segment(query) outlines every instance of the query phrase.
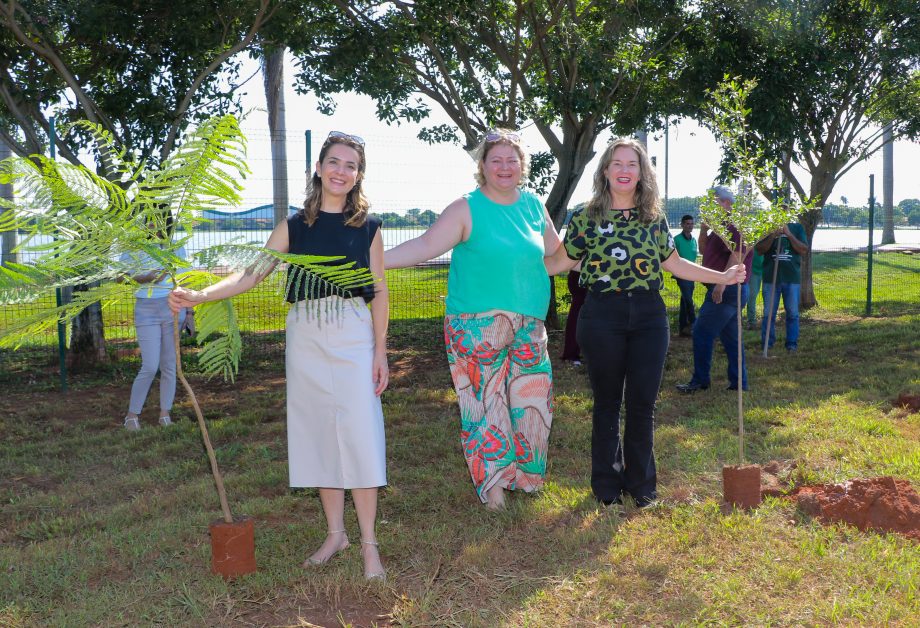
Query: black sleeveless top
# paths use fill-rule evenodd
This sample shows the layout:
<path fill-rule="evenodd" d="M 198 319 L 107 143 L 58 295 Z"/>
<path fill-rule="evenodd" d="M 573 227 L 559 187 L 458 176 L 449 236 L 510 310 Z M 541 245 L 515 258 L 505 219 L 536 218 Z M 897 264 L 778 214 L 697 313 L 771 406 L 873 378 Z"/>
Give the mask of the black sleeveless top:
<path fill-rule="evenodd" d="M 368 215 L 364 225 L 358 227 L 346 226 L 344 213 L 330 213 L 320 211 L 313 225 L 308 227 L 300 212 L 287 218 L 290 253 L 326 256 L 342 256 L 345 258 L 326 263 L 333 266 L 354 261 L 354 268 L 370 268 L 370 246 L 381 224 L 381 220 L 374 216 Z M 363 297 L 366 302 L 370 302 L 374 297 L 375 287 L 371 284 L 345 292 L 344 297 Z M 287 300 L 292 303 L 305 299 L 305 282 L 301 282 L 296 293 L 293 281 L 288 289 Z M 310 298 L 321 298 L 337 293 L 325 284 L 320 284 Z M 288 269 L 289 277 L 293 269 Z"/>

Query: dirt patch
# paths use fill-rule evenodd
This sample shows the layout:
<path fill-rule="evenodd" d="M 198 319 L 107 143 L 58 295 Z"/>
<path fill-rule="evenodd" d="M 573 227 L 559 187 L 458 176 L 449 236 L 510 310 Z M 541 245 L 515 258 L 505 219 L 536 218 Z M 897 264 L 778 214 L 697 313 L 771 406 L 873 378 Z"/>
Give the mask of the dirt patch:
<path fill-rule="evenodd" d="M 762 466 L 761 473 L 761 498 L 770 497 L 781 497 L 788 493 L 796 483 L 796 477 L 800 462 L 792 460 L 772 460 Z"/>
<path fill-rule="evenodd" d="M 863 531 L 870 530 L 899 533 L 920 543 L 920 497 L 908 481 L 887 477 L 866 479 L 857 479 L 838 484 L 803 486 L 793 491 L 790 496 L 795 499 L 800 509 L 825 523 L 842 522 L 850 524 Z"/>
<path fill-rule="evenodd" d="M 915 413 L 920 412 L 920 394 L 915 394 L 901 393 L 893 403 L 893 406 L 906 409 L 911 413 Z"/>

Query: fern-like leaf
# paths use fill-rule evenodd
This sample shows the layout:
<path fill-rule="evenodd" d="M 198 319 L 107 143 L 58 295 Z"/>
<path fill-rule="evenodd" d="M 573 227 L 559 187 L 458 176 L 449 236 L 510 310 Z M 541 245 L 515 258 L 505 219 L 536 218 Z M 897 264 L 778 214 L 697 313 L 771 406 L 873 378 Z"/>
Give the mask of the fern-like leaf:
<path fill-rule="evenodd" d="M 106 305 L 129 296 L 138 285 L 130 278 L 158 267 L 185 286 L 199 289 L 216 281 L 215 275 L 203 271 L 179 272 L 189 264 L 178 255 L 178 249 L 190 237 L 205 210 L 237 206 L 240 201 L 240 182 L 249 171 L 245 161 L 246 143 L 235 117 L 227 115 L 209 119 L 183 137 L 183 142 L 156 169 L 134 163 L 103 128 L 85 121 L 73 126 L 93 138 L 108 168 L 109 180 L 86 168 L 39 157 L 33 161 L 14 157 L 0 162 L 0 183 L 14 184 L 17 201 L 1 203 L 7 210 L 0 219 L 0 229 L 18 229 L 26 233 L 18 249 L 38 256 L 28 265 L 10 265 L 0 270 L 0 304 L 51 303 L 47 296 L 53 289 L 100 283 L 98 287 L 75 292 L 73 302 L 59 307 L 51 305 L 0 330 L 0 343 L 15 345 L 27 336 L 51 330 L 59 321 L 68 321 L 93 302 Z M 374 281 L 369 271 L 353 269 L 351 264 L 337 264 L 338 258 L 283 254 L 250 245 L 230 244 L 210 248 L 197 256 L 198 262 L 210 270 L 218 266 L 260 274 L 274 266 L 293 267 L 286 285 L 305 286 L 308 298 L 318 294 L 341 294 Z M 239 329 L 232 301 L 201 306 L 198 319 L 201 364 L 205 372 L 234 378 L 242 350 Z M 186 236 L 169 242 L 157 236 L 165 230 L 167 215 L 174 218 L 177 232 Z"/>
<path fill-rule="evenodd" d="M 204 303 L 197 308 L 196 322 L 198 341 L 203 347 L 199 355 L 199 365 L 208 376 L 220 373 L 225 379 L 234 380 L 236 374 L 242 349 L 242 340 L 232 298 L 220 301 Z"/>

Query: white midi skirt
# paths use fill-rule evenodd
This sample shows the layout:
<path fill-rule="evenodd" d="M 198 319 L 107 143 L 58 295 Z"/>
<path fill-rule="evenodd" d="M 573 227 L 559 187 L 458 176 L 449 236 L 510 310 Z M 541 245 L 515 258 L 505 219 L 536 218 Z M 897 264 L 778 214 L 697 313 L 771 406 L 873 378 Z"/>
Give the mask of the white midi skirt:
<path fill-rule="evenodd" d="M 286 333 L 287 417 L 289 481 L 291 487 L 350 488 L 368 488 L 386 485 L 385 440 L 381 399 L 375 395 L 372 371 L 374 340 L 371 315 L 363 299 L 348 299 L 329 297 L 307 303 L 301 301 L 292 306 L 287 316 Z"/>

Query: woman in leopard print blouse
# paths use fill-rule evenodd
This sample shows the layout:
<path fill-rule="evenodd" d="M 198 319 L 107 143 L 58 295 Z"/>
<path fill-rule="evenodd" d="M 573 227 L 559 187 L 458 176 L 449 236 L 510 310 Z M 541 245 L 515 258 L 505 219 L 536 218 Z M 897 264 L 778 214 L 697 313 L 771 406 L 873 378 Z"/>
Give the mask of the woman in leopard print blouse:
<path fill-rule="evenodd" d="M 596 499 L 605 505 L 622 504 L 622 495 L 630 494 L 639 508 L 653 503 L 657 496 L 655 461 L 653 451 L 654 407 L 661 381 L 669 339 L 667 312 L 660 293 L 663 284 L 662 269 L 690 281 L 727 284 L 744 282 L 744 265 L 734 266 L 723 272 L 710 270 L 681 258 L 676 251 L 660 201 L 655 173 L 643 144 L 632 138 L 618 138 L 609 143 L 595 172 L 593 197 L 571 220 L 563 245 L 545 261 L 550 275 L 566 272 L 581 262 L 580 282 L 589 292 L 579 316 L 577 338 L 585 356 L 594 399 L 591 486 Z M 622 442 L 619 433 L 620 406 L 625 394 L 626 408 L 625 427 Z"/>

